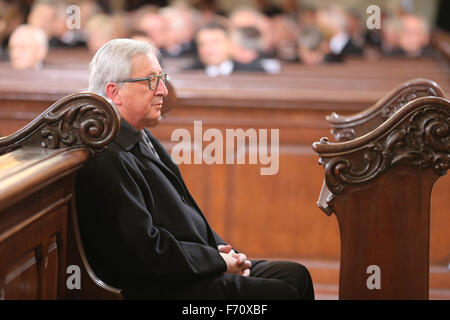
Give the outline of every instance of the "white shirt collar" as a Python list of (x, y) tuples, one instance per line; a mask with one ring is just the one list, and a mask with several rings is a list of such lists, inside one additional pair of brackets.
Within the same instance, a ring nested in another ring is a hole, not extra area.
[(350, 39), (349, 35), (345, 32), (341, 31), (333, 37), (330, 41), (330, 49), (332, 52), (333, 53), (337, 55), (340, 54), (343, 49), (349, 40)]
[(234, 66), (233, 62), (230, 60), (224, 60), (220, 65), (216, 66), (210, 65), (212, 66), (207, 66), (205, 70), (208, 76), (215, 77), (221, 75), (228, 75), (232, 73)]

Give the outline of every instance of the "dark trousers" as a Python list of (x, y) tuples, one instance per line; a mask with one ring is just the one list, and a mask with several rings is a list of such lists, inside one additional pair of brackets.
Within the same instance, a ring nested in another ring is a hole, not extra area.
[(249, 277), (245, 277), (233, 274), (225, 274), (218, 276), (203, 278), (181, 284), (167, 286), (159, 290), (158, 299), (172, 299), (231, 300), (235, 299), (256, 300), (290, 300), (295, 299), (314, 300), (314, 291), (311, 277), (307, 269), (302, 265), (294, 262), (286, 261), (277, 261), (257, 260), (252, 262), (251, 272)]

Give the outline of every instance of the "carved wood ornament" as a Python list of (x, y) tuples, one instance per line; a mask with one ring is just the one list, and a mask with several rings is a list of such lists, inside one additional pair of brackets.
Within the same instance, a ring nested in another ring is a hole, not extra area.
[(329, 143), (327, 138), (322, 138), (319, 143), (314, 143), (313, 148), (320, 156), (319, 163), (325, 168), (325, 181), (327, 189), (334, 195), (327, 195), (327, 204), (324, 209), (324, 202), (319, 206), (330, 215), (332, 211), (332, 201), (334, 197), (342, 193), (347, 186), (365, 183), (376, 178), (398, 163), (409, 163), (413, 168), (420, 170), (431, 168), (439, 175), (445, 175), (450, 165), (450, 104), (447, 99), (431, 97), (423, 97), (415, 100), (407, 104), (400, 110), (375, 130), (364, 136), (348, 142), (338, 143)]
[(366, 133), (370, 132), (392, 116), (395, 112), (399, 110), (408, 103), (418, 98), (428, 96), (445, 97), (444, 91), (433, 81), (425, 79), (414, 79), (400, 85), (387, 94), (386, 96), (373, 106), (359, 113), (349, 116), (340, 116), (335, 113), (326, 118), (332, 127), (331, 131), (337, 141), (342, 142), (352, 140)]
[(43, 148), (54, 149), (79, 146), (88, 149), (92, 154), (103, 151), (106, 146), (115, 136), (119, 129), (120, 117), (116, 109), (102, 97), (87, 92), (70, 95), (56, 102), (33, 121), (24, 128), (9, 136), (0, 138), (0, 155), (25, 146), (32, 145), (38, 145)]

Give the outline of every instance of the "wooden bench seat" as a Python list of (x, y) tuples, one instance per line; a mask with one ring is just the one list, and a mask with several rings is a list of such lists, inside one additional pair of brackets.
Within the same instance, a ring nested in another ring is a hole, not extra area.
[[(120, 119), (118, 113), (105, 99), (90, 93), (81, 93), (71, 95), (57, 102), (24, 128), (9, 136), (0, 138), (0, 257), (0, 299), (121, 299), (122, 295), (120, 290), (107, 285), (97, 278), (90, 268), (84, 252), (79, 233), (75, 206), (74, 181), (77, 170), (94, 154), (102, 151), (118, 132)], [(79, 289), (75, 278), (72, 288), (71, 272), (79, 281)]]

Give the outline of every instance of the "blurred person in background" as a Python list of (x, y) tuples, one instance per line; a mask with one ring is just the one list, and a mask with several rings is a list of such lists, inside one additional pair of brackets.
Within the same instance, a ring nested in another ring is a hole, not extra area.
[(340, 57), (333, 54), (331, 52), (327, 42), (324, 37), (320, 29), (314, 26), (310, 26), (302, 29), (298, 39), (298, 61), (306, 65), (317, 65), (325, 63), (334, 62), (340, 62)]
[(317, 23), (319, 27), (324, 32), (325, 38), (329, 38), (329, 45), (331, 52), (335, 55), (339, 55), (343, 57), (350, 56), (361, 56), (363, 52), (362, 48), (354, 44), (347, 29), (348, 27), (348, 18), (346, 12), (340, 7), (335, 5), (331, 5), (318, 10), (317, 15)]
[(233, 71), (265, 72), (260, 56), (261, 51), (263, 46), (260, 31), (255, 27), (242, 27), (233, 30), (231, 34), (232, 46), (232, 55), (234, 66)]
[(173, 6), (165, 7), (160, 9), (160, 14), (166, 21), (167, 30), (166, 31), (166, 41), (163, 48), (161, 50), (161, 54), (164, 56), (174, 57), (183, 56), (196, 56), (197, 54), (194, 38), (197, 28), (199, 16), (195, 10), (187, 5), (183, 2), (176, 2)]
[(167, 21), (159, 13), (159, 8), (155, 6), (150, 5), (146, 5), (137, 10), (136, 15), (136, 22), (135, 29), (145, 32), (152, 42), (155, 47), (160, 50), (166, 46), (167, 28)]
[(290, 17), (284, 14), (278, 14), (271, 17), (271, 21), (273, 38), (273, 42), (274, 54), (276, 58), (285, 61), (294, 61), (297, 56), (297, 49), (298, 27), (295, 21)]
[(195, 40), (195, 35), (199, 26), (201, 23), (201, 16), (199, 10), (196, 9), (187, 5), (182, 1), (180, 1), (174, 4), (178, 11), (179, 10), (184, 23), (185, 28), (182, 32), (182, 39), (183, 55), (190, 55), (197, 56), (197, 50)]
[(42, 29), (45, 33), (48, 39), (51, 39), (55, 34), (55, 28), (57, 17), (57, 9), (56, 2), (47, 0), (40, 0), (38, 1), (34, 1), (27, 19), (28, 24), (36, 27)]
[(401, 22), (399, 18), (393, 15), (383, 17), (381, 31), (382, 36), (381, 43), (381, 53), (385, 55), (392, 56), (399, 56), (403, 54), (399, 46), (399, 38), (400, 34)]
[(163, 47), (160, 50), (162, 56), (175, 57), (180, 56), (183, 50), (182, 43), (183, 41), (182, 36), (185, 25), (182, 17), (180, 11), (179, 11), (173, 7), (164, 7), (159, 10), (159, 14), (161, 18), (165, 20), (165, 39)]
[(111, 40), (117, 38), (121, 38), (127, 35), (126, 27), (126, 23), (122, 20), (125, 18), (121, 15), (115, 15), (111, 16), (102, 13), (91, 16), (86, 25), (87, 45), (88, 48), (91, 53), (95, 53), (102, 45)]
[(433, 51), (431, 49), (428, 45), (430, 40), (430, 27), (424, 18), (414, 15), (410, 14), (406, 14), (401, 17), (400, 23), (400, 27), (398, 41), (401, 50), (404, 56), (410, 57), (414, 57), (427, 56), (433, 55)]
[(0, 0), (0, 60), (8, 60), (8, 44), (10, 36), (15, 29), (24, 22), (24, 17), (18, 4), (12, 2), (8, 2), (4, 0)]
[(9, 51), (11, 66), (15, 69), (38, 69), (42, 68), (44, 60), (48, 52), (48, 39), (46, 33), (41, 29), (34, 26), (25, 24), (18, 27), (12, 34), (9, 40)]
[(315, 26), (316, 25), (317, 17), (316, 18), (317, 10), (314, 8), (310, 7), (302, 6), (299, 11), (297, 15), (297, 23), (300, 29), (311, 26)]
[(347, 31), (353, 44), (359, 48), (363, 48), (365, 44), (365, 33), (366, 27), (364, 23), (363, 25), (363, 20), (360, 13), (357, 9), (352, 9), (347, 12), (346, 18), (347, 16)]
[(261, 54), (263, 58), (270, 58), (274, 57), (275, 51), (275, 42), (271, 20), (267, 17), (253, 8), (242, 7), (238, 8), (231, 13), (229, 17), (231, 25), (230, 27), (231, 29), (244, 27), (255, 27), (260, 31), (263, 45)]
[(196, 38), (198, 53), (198, 59), (187, 69), (194, 70), (205, 70), (206, 74), (213, 77), (221, 75), (228, 75), (233, 72), (234, 64), (232, 60), (232, 45), (229, 34), (227, 22), (226, 20), (218, 17), (214, 21), (210, 22), (205, 25), (201, 26), (197, 33)]

